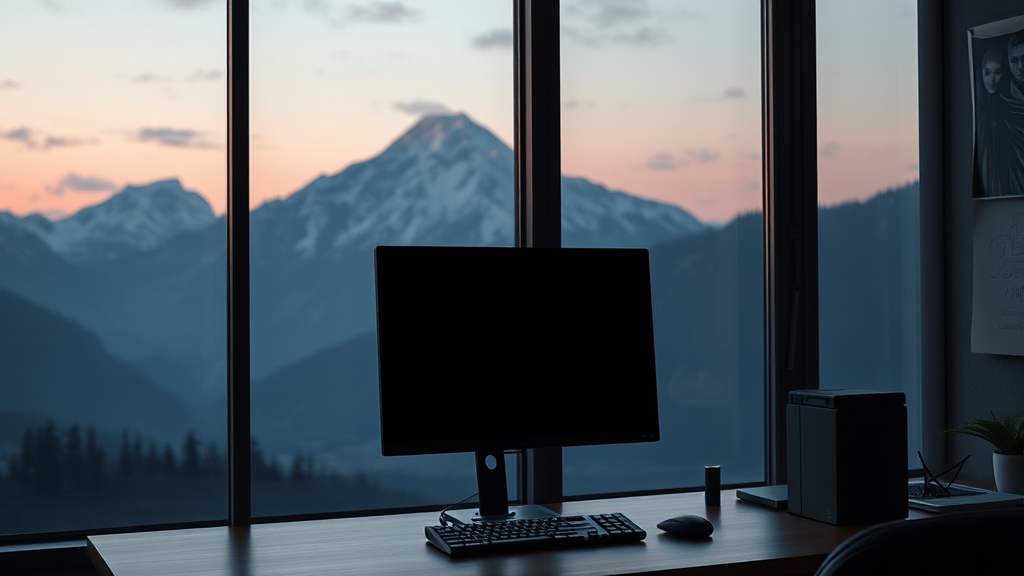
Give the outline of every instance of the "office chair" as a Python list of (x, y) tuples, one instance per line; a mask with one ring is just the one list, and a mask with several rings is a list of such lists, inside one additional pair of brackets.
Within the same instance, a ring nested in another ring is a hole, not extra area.
[(932, 576), (959, 574), (984, 575), (1024, 573), (1024, 557), (1021, 553), (1021, 547), (1024, 542), (1024, 508), (1005, 509), (951, 513), (922, 519), (890, 521), (870, 527), (848, 538), (832, 551), (816, 572), (816, 576), (831, 576), (909, 574)]

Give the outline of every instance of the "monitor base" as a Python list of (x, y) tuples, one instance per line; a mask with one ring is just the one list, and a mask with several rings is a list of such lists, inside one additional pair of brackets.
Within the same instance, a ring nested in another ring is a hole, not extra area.
[(465, 524), (470, 524), (476, 522), (494, 522), (498, 521), (532, 519), (553, 517), (559, 515), (549, 509), (539, 505), (508, 506), (508, 514), (502, 515), (503, 514), (481, 516), (479, 509), (449, 510), (446, 515), (452, 517)]

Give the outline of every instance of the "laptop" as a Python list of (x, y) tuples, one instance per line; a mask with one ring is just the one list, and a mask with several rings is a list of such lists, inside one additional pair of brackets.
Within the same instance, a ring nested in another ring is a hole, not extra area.
[[(909, 496), (909, 508), (932, 512), (957, 511), (963, 511), (975, 509), (1020, 506), (1024, 503), (1024, 496), (1015, 494), (1003, 493), (951, 483), (946, 486), (952, 494), (939, 496), (930, 494), (914, 496)], [(924, 482), (920, 480), (908, 482), (908, 492), (918, 492), (923, 486)]]
[[(1024, 495), (995, 492), (989, 490), (953, 483), (969, 456), (953, 466), (937, 475), (932, 475), (919, 451), (918, 453), (925, 476), (919, 480), (914, 479), (908, 482), (908, 503), (910, 508), (929, 512), (962, 511), (977, 509), (996, 508), (1018, 506), (1024, 505)], [(938, 477), (955, 469), (953, 479), (943, 483)]]

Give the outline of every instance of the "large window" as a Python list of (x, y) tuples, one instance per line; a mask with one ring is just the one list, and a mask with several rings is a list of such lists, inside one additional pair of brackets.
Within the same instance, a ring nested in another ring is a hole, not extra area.
[(225, 409), (225, 141), (225, 3), (194, 3), (68, 0), (59, 2), (3, 2), (0, 12), (0, 535), (131, 525), (226, 519)]
[(509, 0), (353, 4), (252, 2), (251, 19), (251, 295), (253, 514), (258, 516), (440, 504), (457, 501), (477, 490), (472, 454), (389, 458), (381, 457), (376, 351), (373, 250), (376, 245), (514, 245), (512, 9)]
[(917, 4), (915, 0), (855, 2), (817, 2), (818, 203), (820, 374), (821, 388), (861, 388), (901, 391), (907, 395), (908, 418), (909, 466), (920, 467), (916, 451), (921, 449), (921, 344), (920, 193), (918, 171)]
[[(541, 0), (249, 1), (249, 38), (237, 33), (228, 67), (225, 1), (136, 0), (0, 3), (0, 540), (141, 525), (230, 521), (225, 493), (257, 518), (450, 504), (475, 490), (472, 455), (382, 458), (379, 445), (372, 248), (381, 244), (512, 246), (537, 207), (559, 190), (562, 246), (648, 247), (651, 254), (662, 442), (651, 444), (574, 448), (509, 459), (510, 493), (528, 494), (556, 462), (564, 481), (547, 492), (566, 496), (700, 487), (704, 464), (722, 464), (724, 484), (765, 481), (776, 457), (766, 435), (777, 353), (784, 346), (764, 318), (782, 326), (766, 276), (783, 285), (763, 243), (780, 229), (764, 215), (762, 180), (770, 182), (768, 200), (802, 194), (776, 185), (769, 162), (794, 151), (764, 148), (764, 12), (771, 2)], [(822, 2), (817, 6), (818, 190), (818, 237), (790, 234), (819, 247), (820, 386), (896, 389), (908, 393), (911, 454), (920, 443), (920, 342), (915, 3)], [(514, 46), (514, 14), (524, 5), (560, 11), (559, 44), (560, 83), (533, 82), (526, 46), (544, 27), (525, 28)], [(533, 140), (511, 147), (518, 133), (557, 92), (561, 121), (530, 129), (560, 146), (561, 186), (532, 186), (529, 203), (515, 189), (532, 176)], [(251, 379), (227, 382), (232, 359), (225, 342), (228, 304), (246, 300), (250, 301), (247, 322)], [(229, 206), (227, 166), (248, 171), (248, 187), (231, 190), (251, 204), (240, 212)], [(252, 409), (236, 415), (252, 434), (227, 447), (227, 408), (246, 404)], [(228, 287), (224, 269), (248, 261), (248, 295)], [(225, 96), (249, 128), (249, 142), (226, 130)], [(227, 457), (251, 450), (251, 469), (233, 471), (234, 490), (226, 490)], [(225, 212), (248, 223), (248, 237), (225, 225)], [(481, 395), (517, 399), (515, 390), (488, 390)], [(800, 320), (818, 321), (819, 309), (807, 308)], [(814, 141), (785, 144), (809, 152)]]
[(562, 196), (562, 245), (569, 247), (647, 247), (651, 256), (662, 440), (658, 443), (565, 449), (564, 490), (569, 495), (701, 486), (705, 464), (721, 464), (725, 483), (758, 482), (764, 478), (763, 276), (760, 64), (752, 55), (760, 51), (760, 6), (757, 0), (724, 3), (663, 1), (612, 3), (577, 0), (561, 2)]

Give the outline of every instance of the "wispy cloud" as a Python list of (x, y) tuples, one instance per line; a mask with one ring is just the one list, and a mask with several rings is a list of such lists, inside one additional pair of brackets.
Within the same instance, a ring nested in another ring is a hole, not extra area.
[(0, 90), (11, 90), (18, 89), (21, 87), (19, 83), (15, 81), (10, 79), (5, 79), (7, 80), (0, 81)]
[(341, 28), (351, 24), (363, 23), (394, 24), (421, 21), (422, 15), (418, 10), (408, 7), (401, 1), (377, 1), (360, 4), (349, 4), (343, 7), (337, 5), (330, 0), (304, 0), (301, 7), (307, 12), (313, 14), (323, 21), (334, 27)]
[(349, 6), (347, 10), (349, 18), (356, 21), (364, 21), (380, 23), (399, 23), (409, 21), (418, 21), (422, 15), (416, 10), (407, 7), (400, 1), (393, 2), (374, 2), (363, 6), (357, 5)]
[(68, 147), (79, 146), (94, 143), (94, 141), (90, 141), (74, 138), (47, 136), (44, 140), (42, 146), (43, 149), (49, 149), (59, 147)]
[(141, 73), (129, 78), (129, 82), (136, 84), (152, 84), (165, 83), (170, 80), (166, 77), (150, 73)]
[(68, 147), (85, 145), (95, 143), (95, 140), (86, 140), (78, 138), (38, 135), (32, 130), (27, 127), (22, 127), (0, 132), (0, 139), (20, 143), (33, 150), (48, 150), (60, 147)]
[(218, 81), (225, 76), (223, 70), (213, 69), (197, 69), (186, 77), (186, 81), (191, 82), (213, 82)]
[(396, 102), (392, 105), (394, 109), (410, 114), (419, 115), (439, 115), (452, 113), (451, 111), (444, 103), (421, 100), (412, 100), (407, 102)]
[(166, 4), (175, 8), (186, 9), (190, 9), (212, 4), (219, 2), (223, 0), (161, 0)]
[(704, 148), (706, 149), (691, 149), (687, 151), (687, 155), (690, 159), (699, 164), (707, 164), (716, 161), (721, 157), (720, 153)]
[(629, 32), (618, 33), (611, 36), (611, 40), (617, 43), (633, 45), (645, 45), (653, 47), (659, 47), (671, 40), (671, 36), (662, 29), (653, 27), (642, 27), (642, 28)]
[(677, 158), (671, 154), (662, 152), (655, 154), (649, 158), (646, 165), (649, 169), (660, 171), (674, 171), (688, 164), (683, 160)]
[(178, 129), (166, 127), (146, 127), (139, 130), (135, 135), (135, 139), (142, 142), (152, 142), (164, 146), (179, 148), (212, 149), (219, 148), (216, 144), (206, 141), (203, 137), (205, 133), (189, 129)]
[(46, 187), (47, 192), (58, 197), (63, 196), (67, 191), (91, 193), (105, 192), (115, 190), (118, 185), (112, 181), (102, 178), (90, 176), (81, 176), (73, 172), (70, 172), (57, 183)]
[(742, 99), (746, 97), (746, 91), (741, 88), (734, 87), (732, 88), (728, 88), (721, 93), (718, 98), (719, 101), (734, 99)]
[(496, 28), (472, 38), (472, 46), (477, 50), (500, 49), (511, 49), (513, 44), (513, 31), (509, 28)]
[(623, 23), (633, 22), (649, 16), (650, 10), (645, 0), (583, 0), (566, 8), (568, 12), (603, 27), (610, 27)]
[(822, 157), (829, 158), (834, 158), (839, 153), (840, 147), (838, 143), (834, 142), (824, 142), (819, 147), (819, 153)]
[(629, 45), (634, 46), (659, 47), (671, 42), (672, 36), (667, 32), (659, 27), (651, 26), (642, 27), (632, 30), (611, 33), (604, 31), (587, 30), (565, 25), (562, 29), (562, 36), (566, 39), (588, 47), (601, 48), (611, 44)]
[(0, 139), (23, 143), (30, 148), (35, 147), (35, 143), (30, 130), (25, 127), (21, 127), (0, 133)]
[(701, 165), (708, 164), (717, 161), (722, 155), (718, 152), (706, 148), (702, 149), (690, 149), (686, 151), (685, 155), (680, 156), (665, 152), (657, 153), (648, 158), (645, 165), (649, 169), (659, 171), (674, 171), (694, 164)]
[(672, 36), (663, 25), (667, 15), (654, 13), (649, 6), (646, 0), (581, 0), (565, 5), (564, 10), (566, 15), (562, 32), (565, 39), (590, 47), (603, 47), (610, 44), (659, 47), (671, 41)]

